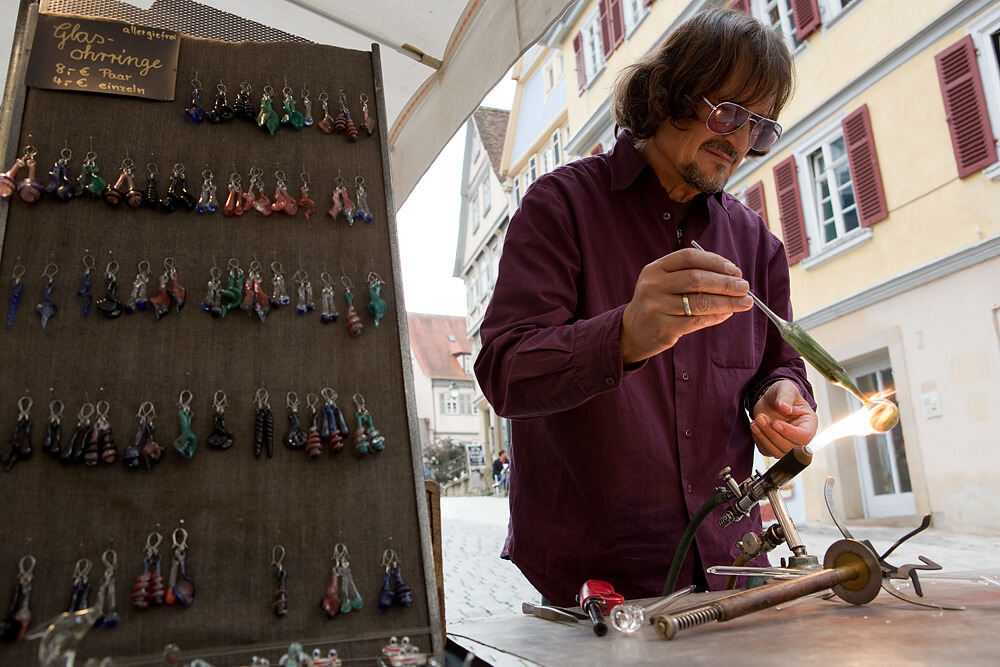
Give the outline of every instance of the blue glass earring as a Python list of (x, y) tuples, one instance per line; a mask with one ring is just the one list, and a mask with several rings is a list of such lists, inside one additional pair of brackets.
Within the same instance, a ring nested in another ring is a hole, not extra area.
[(119, 619), (116, 603), (115, 573), (118, 563), (118, 553), (111, 548), (102, 553), (102, 558), (105, 568), (98, 594), (97, 606), (101, 611), (95, 625), (110, 628), (117, 626)]
[(74, 192), (73, 185), (69, 177), (69, 163), (72, 158), (72, 151), (68, 148), (63, 148), (60, 154), (60, 158), (55, 162), (52, 169), (49, 173), (49, 183), (45, 188), (45, 192), (54, 196), (59, 200), (64, 202), (68, 201), (74, 197)]
[(20, 301), (22, 297), (24, 288), (22, 279), (26, 269), (22, 264), (16, 264), (12, 273), (12, 278), (13, 282), (9, 299), (9, 307), (6, 322), (6, 329), (12, 328)]
[(200, 124), (204, 119), (206, 115), (204, 110), (201, 106), (201, 98), (200, 94), (201, 82), (196, 78), (191, 80), (192, 89), (190, 106), (185, 109), (186, 114), (189, 119), (196, 124)]
[(91, 293), (92, 278), (91, 274), (95, 266), (95, 260), (91, 255), (87, 254), (83, 258), (84, 269), (81, 280), (81, 288), (76, 294), (84, 299), (82, 310), (84, 318), (88, 316), (92, 305), (92, 291)]
[(58, 266), (53, 263), (48, 263), (43, 271), (42, 278), (44, 282), (42, 298), (35, 308), (40, 317), (42, 330), (45, 330), (47, 324), (50, 319), (56, 315), (58, 308), (52, 298), (52, 294), (54, 289), (54, 278), (58, 271)]

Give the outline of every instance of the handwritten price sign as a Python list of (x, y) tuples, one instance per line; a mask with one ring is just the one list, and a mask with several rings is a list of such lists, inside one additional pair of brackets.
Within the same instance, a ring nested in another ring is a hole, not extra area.
[(27, 74), (27, 85), (38, 88), (81, 91), (173, 101), (180, 41), (177, 33), (118, 21), (46, 14), (40, 13)]

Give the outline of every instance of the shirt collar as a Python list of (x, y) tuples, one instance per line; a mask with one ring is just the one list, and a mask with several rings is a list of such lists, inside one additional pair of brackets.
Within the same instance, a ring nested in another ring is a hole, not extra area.
[[(612, 191), (626, 189), (632, 185), (649, 165), (646, 159), (635, 146), (628, 130), (622, 129), (616, 137), (616, 142), (609, 154), (609, 164), (611, 168), (611, 187)], [(722, 191), (706, 197), (710, 201), (714, 199), (717, 204), (725, 208)]]

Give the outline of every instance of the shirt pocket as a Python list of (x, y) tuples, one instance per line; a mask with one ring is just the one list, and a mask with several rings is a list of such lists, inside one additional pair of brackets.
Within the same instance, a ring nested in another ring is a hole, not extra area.
[(735, 314), (722, 323), (711, 328), (710, 356), (715, 365), (722, 368), (751, 370), (756, 371), (762, 361), (765, 336), (765, 318), (752, 310)]

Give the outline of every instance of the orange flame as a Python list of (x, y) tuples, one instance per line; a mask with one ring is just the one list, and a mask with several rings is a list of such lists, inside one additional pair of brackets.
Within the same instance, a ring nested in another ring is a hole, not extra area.
[[(827, 445), (839, 439), (856, 436), (865, 436), (879, 432), (872, 423), (872, 402), (858, 409), (838, 421), (828, 426), (815, 436), (806, 448), (814, 454)], [(868, 397), (870, 401), (883, 401), (893, 394), (894, 390), (886, 390)]]

